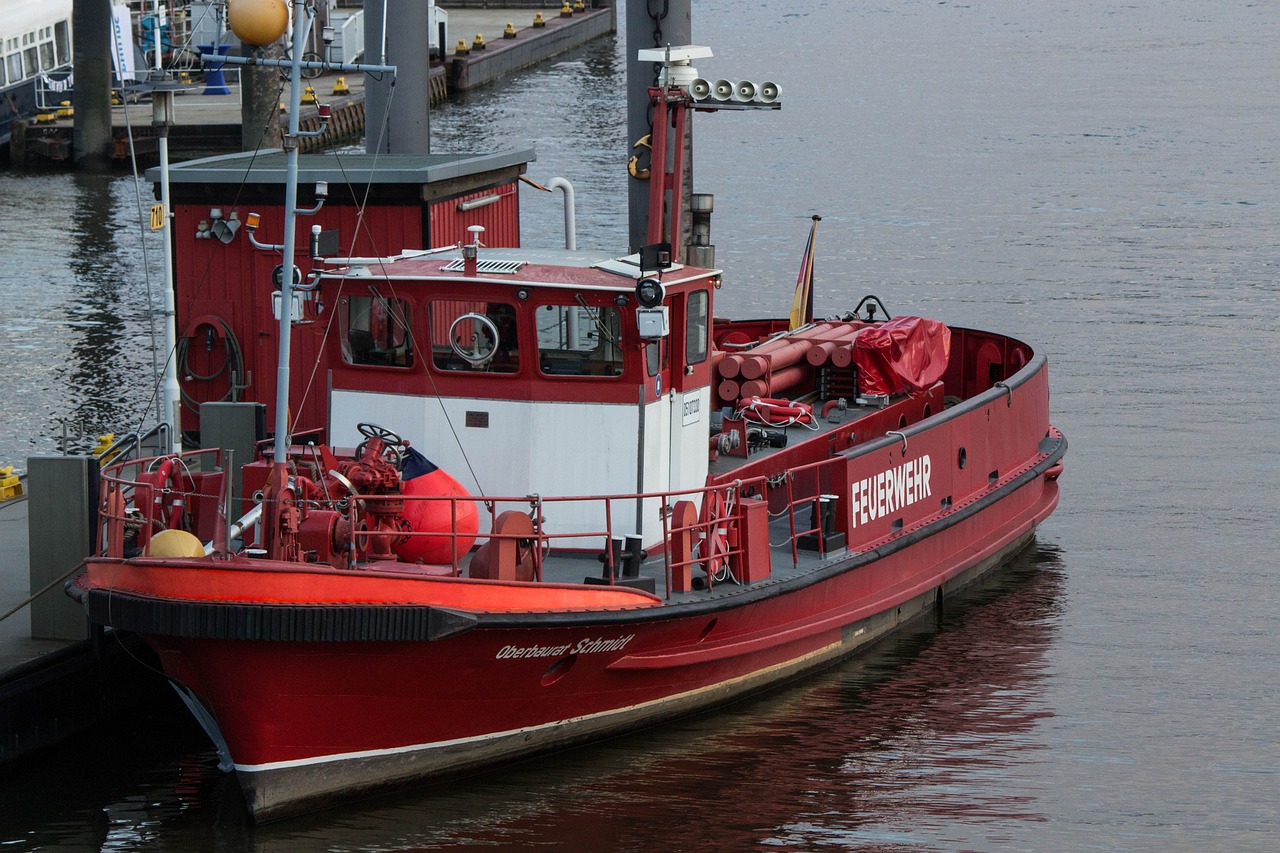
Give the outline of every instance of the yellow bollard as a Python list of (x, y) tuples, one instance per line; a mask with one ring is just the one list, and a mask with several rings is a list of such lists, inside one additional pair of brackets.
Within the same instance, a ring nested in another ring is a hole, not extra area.
[(532, 26), (535, 28), (542, 28), (546, 26), (546, 22), (543, 17), (541, 12), (537, 12), (533, 21)]
[(21, 497), (24, 493), (20, 478), (13, 473), (15, 467), (11, 466), (0, 468), (0, 502), (14, 498)]
[(513, 39), (517, 37), (517, 32), (514, 26), (513, 22), (508, 22), (503, 34), (504, 39)]
[(343, 76), (338, 76), (335, 81), (332, 92), (333, 95), (346, 95), (350, 94), (350, 90)]

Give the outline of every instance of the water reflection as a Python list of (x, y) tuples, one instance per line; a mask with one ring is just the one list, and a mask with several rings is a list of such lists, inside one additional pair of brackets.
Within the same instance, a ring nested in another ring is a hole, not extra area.
[[(627, 243), (625, 110), (623, 37), (601, 37), (580, 49), (564, 55), (533, 74), (516, 76), (499, 87), (487, 87), (431, 112), (432, 150), (442, 152), (489, 151), (506, 148), (535, 147), (537, 160), (529, 165), (529, 178), (544, 184), (555, 176), (565, 177), (573, 184), (577, 197), (578, 248), (613, 253)], [(562, 203), (559, 193), (547, 194), (526, 186), (521, 188), (522, 244), (535, 247), (563, 245)]]
[(1036, 722), (1050, 713), (1042, 687), (1063, 583), (1060, 553), (1052, 546), (1036, 545), (936, 619), (926, 619), (861, 658), (761, 697), (705, 715), (466, 780), (376, 799), (261, 827), (248, 826), (236, 780), (217, 771), (215, 754), (176, 704), (84, 743), (67, 747), (1, 785), (0, 845), (24, 849), (332, 851), (469, 850), (549, 848), (581, 850), (710, 850), (850, 848), (865, 844), (888, 850), (925, 826), (933, 843), (988, 848), (1021, 826), (1043, 821), (1033, 788), (1013, 781), (1043, 748)]
[(67, 338), (67, 359), (54, 375), (68, 391), (72, 404), (65, 416), (92, 429), (104, 424), (117, 423), (122, 415), (127, 395), (126, 381), (111, 368), (121, 364), (125, 346), (132, 347), (125, 320), (124, 294), (133, 284), (133, 262), (121, 259), (111, 230), (115, 208), (111, 176), (77, 173), (73, 176), (68, 269), (75, 283), (68, 293), (67, 326), (79, 331)]

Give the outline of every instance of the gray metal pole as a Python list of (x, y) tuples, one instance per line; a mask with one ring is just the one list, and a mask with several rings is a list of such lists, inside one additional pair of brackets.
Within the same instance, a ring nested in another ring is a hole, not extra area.
[[(628, 147), (651, 132), (651, 113), (648, 88), (656, 83), (658, 65), (640, 62), (637, 58), (638, 50), (655, 47), (686, 45), (692, 43), (691, 0), (628, 0), (626, 12), (627, 93)], [(629, 178), (629, 242), (631, 251), (636, 253), (646, 240), (649, 182)], [(691, 189), (689, 185), (692, 170), (692, 122), (690, 122), (687, 143), (684, 199), (689, 200)], [(656, 178), (661, 172), (660, 165), (651, 166), (652, 177)], [(636, 151), (628, 150), (622, 157), (623, 164)], [(672, 247), (675, 252), (680, 253), (680, 247)]]
[(286, 463), (290, 437), (289, 429), (290, 367), (292, 319), (293, 271), (295, 260), (299, 122), (303, 83), (301, 75), (301, 57), (308, 21), (304, 11), (304, 0), (293, 0), (292, 60), (288, 126), (286, 137), (286, 174), (283, 249), (283, 273), (281, 277), (281, 294), (279, 324), (279, 355), (277, 369), (274, 454), (273, 459), (278, 467)]
[(72, 147), (75, 167), (91, 170), (107, 170), (111, 164), (112, 130), (111, 81), (112, 77), (111, 56), (112, 20), (110, 0), (74, 0), (72, 10), (74, 86), (72, 96), (74, 115)]
[(364, 6), (365, 62), (373, 64), (394, 64), (400, 70), (393, 81), (390, 75), (368, 76), (365, 81), (365, 111), (366, 149), (367, 153), (426, 154), (430, 152), (429, 127), (430, 94), (428, 57), (430, 40), (428, 3), (417, 0), (366, 0)]
[[(245, 151), (269, 150), (280, 148), (283, 138), (279, 108), (283, 92), (279, 68), (268, 66), (241, 66), (240, 72), (241, 90), (241, 149)], [(261, 47), (244, 44), (242, 51), (242, 56), (266, 59), (284, 59), (287, 35), (275, 43)]]

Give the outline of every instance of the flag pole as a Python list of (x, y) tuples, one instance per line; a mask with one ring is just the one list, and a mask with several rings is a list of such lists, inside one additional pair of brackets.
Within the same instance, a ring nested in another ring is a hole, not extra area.
[(815, 213), (812, 217), (812, 225), (803, 255), (789, 318), (789, 332), (806, 325), (811, 324), (813, 320), (813, 275), (816, 229), (822, 217)]

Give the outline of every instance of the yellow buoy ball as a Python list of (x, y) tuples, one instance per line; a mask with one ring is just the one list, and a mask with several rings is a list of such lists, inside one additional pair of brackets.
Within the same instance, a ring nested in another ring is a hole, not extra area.
[(228, 0), (227, 23), (235, 35), (244, 43), (259, 46), (269, 45), (280, 39), (288, 25), (288, 8), (285, 0)]
[(205, 555), (204, 547), (198, 538), (187, 531), (176, 529), (166, 529), (152, 535), (146, 556), (175, 558), (180, 557), (200, 557)]

